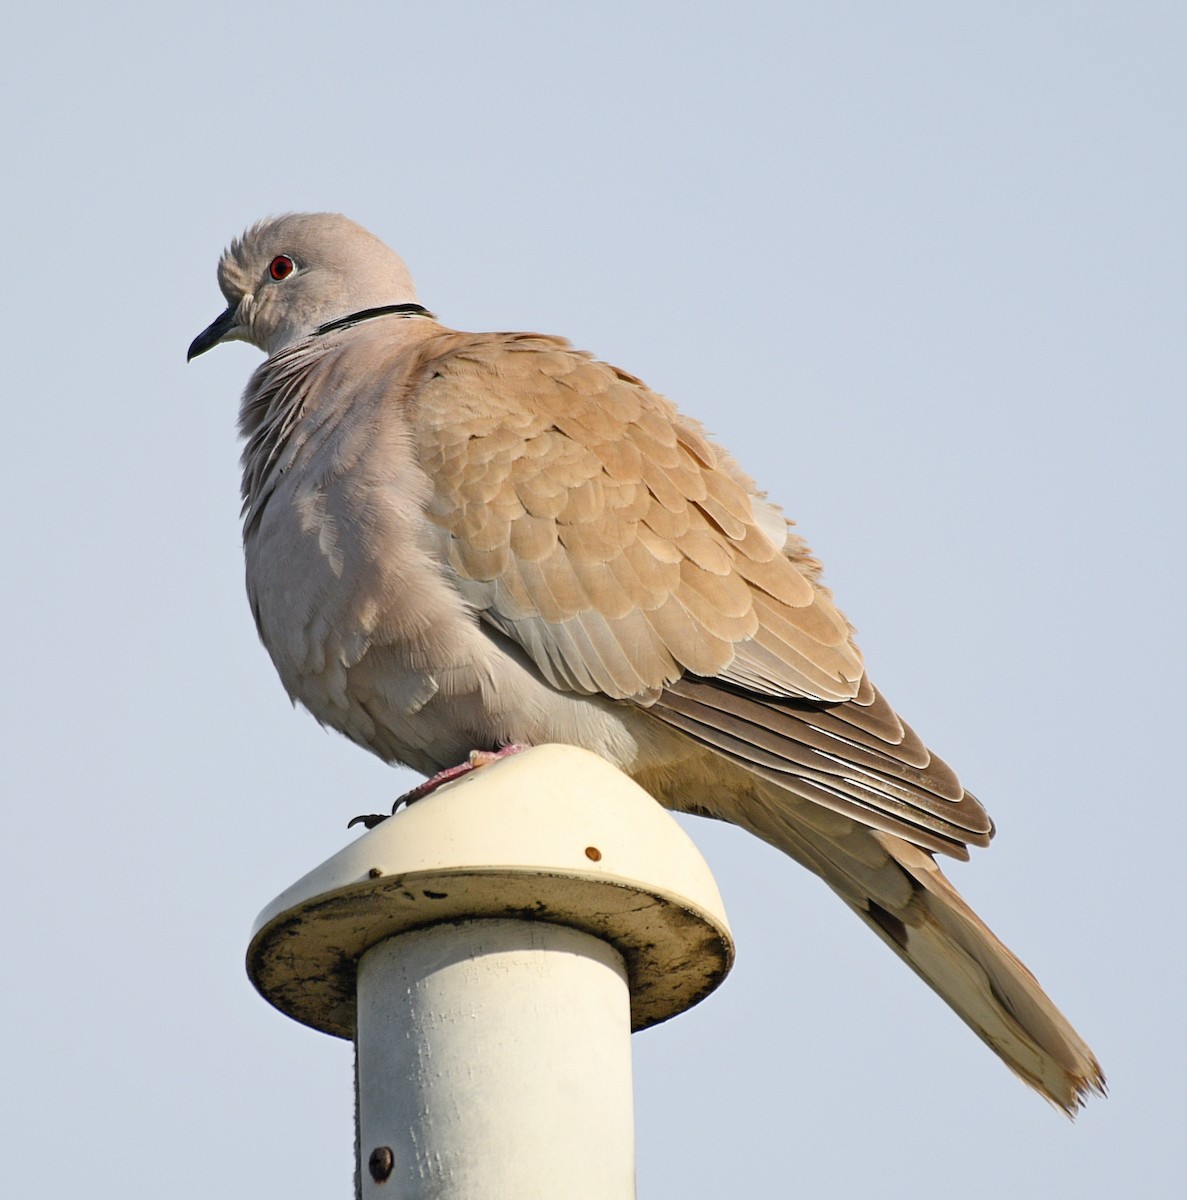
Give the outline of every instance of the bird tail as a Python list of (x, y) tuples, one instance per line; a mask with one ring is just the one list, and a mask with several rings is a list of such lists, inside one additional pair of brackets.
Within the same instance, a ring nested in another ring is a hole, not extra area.
[(1093, 1053), (1028, 970), (971, 909), (939, 869), (930, 853), (899, 838), (791, 799), (782, 789), (762, 788), (757, 795), (719, 815), (745, 827), (817, 873), (938, 994), (1016, 1074), (1071, 1117), (1090, 1093), (1105, 1095), (1105, 1079)]

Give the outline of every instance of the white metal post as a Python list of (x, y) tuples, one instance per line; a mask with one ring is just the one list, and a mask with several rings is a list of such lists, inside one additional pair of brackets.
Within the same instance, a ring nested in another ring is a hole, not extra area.
[(357, 1043), (358, 1123), (357, 1195), (367, 1200), (625, 1200), (635, 1194), (629, 1034), (682, 1012), (712, 991), (728, 972), (734, 948), (713, 877), (691, 841), (649, 795), (598, 757), (570, 747), (544, 746), (522, 752), (443, 787), (353, 842), (280, 895), (258, 918), (248, 953), (248, 973), (265, 998), (293, 1019)]
[(623, 957), (605, 941), (577, 930), (543, 922), (486, 919), (431, 927), (391, 938), (364, 953), (358, 976), (358, 1098), (363, 1197), (448, 1197), (518, 1200), (535, 1196), (627, 1200), (635, 1196), (629, 994)]

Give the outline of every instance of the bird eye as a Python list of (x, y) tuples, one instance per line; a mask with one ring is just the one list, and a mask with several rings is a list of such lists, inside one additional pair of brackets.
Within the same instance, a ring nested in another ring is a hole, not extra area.
[(288, 277), (295, 269), (294, 261), (286, 255), (278, 255), (270, 262), (269, 271), (270, 277), (274, 280), (279, 281)]

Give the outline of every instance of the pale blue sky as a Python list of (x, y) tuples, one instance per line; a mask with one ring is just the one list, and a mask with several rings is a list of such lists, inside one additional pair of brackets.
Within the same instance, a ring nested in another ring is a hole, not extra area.
[(280, 1018), (250, 990), (241, 963), (252, 918), (276, 893), (344, 843), (347, 816), (380, 808), (410, 782), (291, 709), (256, 638), (243, 594), (237, 519), (236, 398), (259, 355), (238, 345), (185, 365), (185, 346), (222, 308), (213, 269), (225, 242), (262, 214), (332, 208), (365, 223), (406, 256), (426, 304), (455, 326), (556, 332), (639, 375), (703, 420), (800, 523), (860, 635), (874, 680), (991, 809), (999, 837), (952, 878), (1041, 979), (1100, 1055), (1114, 1092), (1071, 1126), (1024, 1087), (821, 886), (776, 853), (728, 827), (687, 821), (715, 871), (738, 937), (739, 965), (722, 990), (692, 1013), (635, 1038), (641, 1200), (722, 1196), (1179, 1197), (1184, 1191), (1183, 714), (1184, 134), (1187, 10), (1180, 3), (391, 4), (209, 3), (19, 6), (8, 15), (3, 60), (6, 365), (3, 555), (9, 573), (3, 876), (10, 911), (1, 1010), (0, 1190), (15, 1197), (81, 1190), (93, 1197), (349, 1196), (352, 1153), (351, 1049)]

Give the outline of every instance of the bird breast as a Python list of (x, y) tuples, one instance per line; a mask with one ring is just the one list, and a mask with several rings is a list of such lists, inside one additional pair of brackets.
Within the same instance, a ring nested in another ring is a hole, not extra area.
[[(322, 721), (369, 745), (375, 736), (363, 709), (369, 704), (413, 715), (433, 698), (450, 672), (468, 661), (471, 675), (476, 651), (463, 648), (477, 637), (474, 618), (423, 548), (424, 507), (431, 487), (411, 451), (394, 378), (384, 388), (353, 386), (349, 347), (306, 343), (267, 360), (245, 393), (241, 422), (247, 441), (243, 458), (244, 529), (247, 587), (258, 630), (289, 694)], [(353, 677), (382, 676), (382, 696), (359, 694)], [(381, 673), (368, 659), (383, 658)]]

